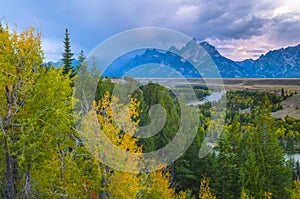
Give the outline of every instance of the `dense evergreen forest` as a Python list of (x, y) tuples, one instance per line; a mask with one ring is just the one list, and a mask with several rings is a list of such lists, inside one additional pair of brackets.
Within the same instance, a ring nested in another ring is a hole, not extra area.
[[(94, 63), (90, 73), (84, 59), (84, 54), (80, 53), (79, 62), (80, 71), (69, 66), (72, 55), (69, 40), (65, 40), (66, 51), (63, 56), (65, 67), (59, 68), (42, 65), (43, 57), (40, 34), (33, 29), (26, 30), (22, 32), (11, 32), (8, 27), (1, 27), (0, 32), (0, 187), (1, 198), (140, 198), (173, 198), (177, 199), (198, 198), (204, 199), (215, 198), (227, 199), (266, 198), (284, 199), (291, 198), (300, 198), (300, 164), (291, 160), (286, 160), (284, 154), (292, 152), (299, 152), (300, 120), (289, 117), (278, 119), (272, 118), (270, 112), (281, 109), (281, 101), (295, 94), (283, 92), (279, 94), (270, 92), (238, 91), (230, 91), (226, 93), (227, 105), (224, 129), (216, 147), (205, 158), (198, 158), (198, 153), (208, 129), (212, 122), (210, 116), (215, 110), (209, 102), (199, 105), (199, 115), (193, 115), (200, 119), (196, 137), (186, 152), (172, 164), (154, 172), (132, 173), (122, 172), (109, 167), (100, 162), (86, 147), (75, 127), (76, 123), (73, 118), (72, 105), (74, 101), (73, 88), (78, 73), (81, 77), (98, 76), (97, 63)], [(95, 115), (100, 125), (98, 130), (82, 126), (89, 137), (101, 129), (113, 143), (124, 150), (139, 153), (151, 152), (164, 146), (172, 140), (180, 125), (180, 108), (178, 99), (168, 88), (152, 82), (142, 86), (133, 78), (127, 77), (124, 84), (117, 86), (108, 78), (99, 78), (94, 105), (85, 110), (86, 117)], [(165, 108), (167, 117), (165, 125), (156, 135), (149, 138), (139, 138), (135, 136), (138, 125), (142, 126), (150, 123), (149, 112), (150, 107), (158, 103)], [(113, 119), (112, 106), (121, 106), (129, 112), (123, 120), (122, 130)], [(132, 91), (128, 104), (112, 95), (114, 89), (118, 89), (122, 96), (122, 86), (129, 88), (139, 88)], [(199, 100), (211, 93), (207, 88), (197, 86), (194, 90)]]

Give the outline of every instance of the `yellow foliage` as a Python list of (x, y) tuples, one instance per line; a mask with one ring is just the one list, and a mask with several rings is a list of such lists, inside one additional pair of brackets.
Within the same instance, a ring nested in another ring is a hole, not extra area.
[(264, 199), (272, 199), (272, 193), (270, 192), (265, 192), (265, 196)]
[(108, 91), (102, 100), (95, 104), (95, 110), (99, 113), (97, 116), (100, 128), (113, 143), (122, 149), (132, 152), (141, 152), (142, 148), (137, 146), (136, 141), (137, 143), (137, 138), (133, 137), (134, 133), (138, 130), (137, 127), (138, 122), (139, 121), (135, 122), (131, 119), (138, 117), (138, 112), (137, 108), (140, 104), (135, 100), (131, 99), (129, 105), (119, 104), (117, 97), (113, 96), (110, 101), (110, 95)]
[(135, 174), (123, 172), (116, 171), (109, 179), (109, 183), (107, 188), (107, 192), (110, 193), (110, 197), (113, 198), (122, 198), (127, 199), (136, 198), (141, 188), (140, 186), (141, 186), (139, 177)]
[[(95, 146), (100, 138), (100, 131), (104, 133), (114, 145), (126, 151), (137, 153), (142, 153), (142, 147), (137, 145), (138, 138), (132, 136), (138, 131), (137, 125), (139, 121), (137, 120), (139, 102), (135, 99), (130, 99), (130, 103), (126, 105), (119, 103), (119, 100), (113, 96), (111, 97), (109, 93), (106, 93), (104, 97), (98, 103), (94, 103), (92, 110), (86, 115), (86, 119), (94, 125), (84, 125), (83, 127), (85, 135), (84, 136), (88, 141), (93, 142)], [(104, 185), (106, 194), (111, 198), (152, 198), (156, 199), (165, 198), (165, 199), (174, 198), (175, 192), (174, 188), (170, 188), (169, 177), (170, 177), (168, 173), (163, 176), (162, 171), (158, 171), (150, 173), (130, 173), (113, 170), (113, 168), (108, 168), (104, 166), (103, 170), (105, 174), (105, 181), (108, 182)], [(105, 148), (93, 147), (92, 150), (95, 155), (101, 154), (101, 150), (105, 150)], [(131, 159), (124, 159), (124, 165), (131, 165)], [(98, 125), (93, 122), (93, 118), (97, 118)]]
[(147, 190), (146, 195), (149, 196), (145, 198), (162, 199), (169, 199), (174, 197), (175, 189), (170, 187), (169, 179), (171, 174), (167, 173), (164, 176), (162, 172), (163, 171), (155, 171), (157, 172), (152, 172), (150, 175), (151, 179), (149, 184), (148, 187), (150, 184), (150, 188)]
[(292, 190), (292, 194), (291, 198), (294, 199), (300, 199), (300, 182), (298, 179), (294, 181), (295, 188)]
[(175, 199), (188, 199), (186, 198), (187, 196), (186, 192), (181, 191), (176, 195)]
[(200, 185), (199, 196), (200, 199), (216, 199), (216, 196), (211, 193), (209, 185), (209, 179), (205, 178), (201, 181)]

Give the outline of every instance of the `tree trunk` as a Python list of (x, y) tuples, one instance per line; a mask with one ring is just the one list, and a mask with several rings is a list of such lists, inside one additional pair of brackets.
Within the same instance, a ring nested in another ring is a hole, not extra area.
[(4, 198), (11, 199), (15, 199), (17, 194), (16, 181), (17, 183), (18, 177), (18, 168), (17, 159), (11, 155), (11, 151), (7, 148), (7, 142), (5, 139), (6, 162), (6, 174), (7, 188), (3, 194)]
[(4, 198), (11, 199), (17, 198), (16, 197), (18, 192), (16, 187), (16, 183), (18, 179), (18, 164), (17, 159), (13, 154), (13, 152), (8, 145), (8, 138), (10, 138), (10, 142), (15, 140), (14, 139), (14, 138), (9, 135), (10, 134), (9, 130), (13, 131), (12, 127), (11, 126), (11, 121), (12, 117), (16, 114), (17, 110), (13, 114), (13, 106), (16, 105), (15, 97), (13, 93), (14, 87), (13, 85), (10, 90), (9, 86), (5, 86), (6, 93), (7, 109), (7, 114), (4, 120), (4, 124), (2, 124), (2, 130), (4, 134), (4, 148), (6, 159), (6, 179), (7, 187), (3, 194)]

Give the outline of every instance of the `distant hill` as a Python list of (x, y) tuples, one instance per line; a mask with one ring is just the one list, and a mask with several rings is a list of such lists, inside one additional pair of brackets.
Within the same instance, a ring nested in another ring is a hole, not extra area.
[[(56, 62), (50, 61), (43, 64), (46, 65), (53, 65), (55, 67), (59, 67), (63, 66), (63, 63), (60, 61)], [(79, 61), (75, 59), (72, 61), (72, 66), (78, 66), (79, 65)]]
[[(271, 51), (261, 56), (256, 60), (248, 59), (242, 61), (234, 61), (221, 55), (214, 46), (206, 42), (193, 42), (189, 42), (182, 49), (177, 49), (174, 47), (167, 52), (155, 49), (140, 50), (123, 55), (113, 62), (104, 72), (103, 76), (118, 77), (126, 76), (145, 77), (167, 77), (171, 78), (177, 77), (196, 78), (200, 78), (201, 76), (198, 71), (194, 68), (188, 60), (194, 60), (201, 51), (201, 46), (208, 53), (220, 72), (221, 77), (226, 78), (300, 78), (300, 45)], [(211, 71), (210, 66), (206, 66), (196, 60), (194, 62), (203, 68), (202, 73), (207, 77), (216, 77)], [(56, 67), (61, 66), (61, 62), (48, 62)], [(74, 66), (78, 65), (78, 61), (74, 59), (73, 64)], [(186, 60), (176, 54), (184, 54), (186, 59)], [(179, 72), (182, 76), (178, 76)]]

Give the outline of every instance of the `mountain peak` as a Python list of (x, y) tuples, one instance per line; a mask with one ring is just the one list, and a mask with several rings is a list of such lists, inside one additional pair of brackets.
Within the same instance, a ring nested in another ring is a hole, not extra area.
[(220, 56), (220, 54), (214, 46), (205, 41), (201, 42), (198, 44), (203, 47), (210, 55)]
[(213, 46), (207, 42), (205, 41), (201, 41), (203, 42), (199, 42), (199, 45), (204, 46), (214, 47), (213, 48), (215, 47)]
[(246, 60), (238, 63), (245, 68), (245, 70), (251, 73), (251, 77), (256, 77), (279, 78), (300, 78), (300, 45), (296, 46), (290, 46), (285, 48), (281, 48), (276, 50), (272, 50), (266, 53), (261, 55), (258, 59), (250, 61)]

